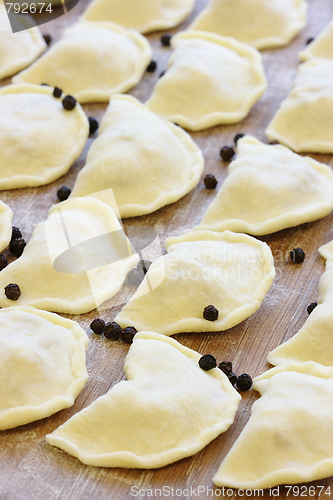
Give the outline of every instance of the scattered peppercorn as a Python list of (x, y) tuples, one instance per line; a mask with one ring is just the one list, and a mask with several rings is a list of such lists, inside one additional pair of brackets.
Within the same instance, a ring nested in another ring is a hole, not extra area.
[(217, 180), (213, 174), (207, 174), (204, 178), (204, 183), (206, 188), (209, 189), (215, 189), (217, 185)]
[(26, 243), (24, 239), (23, 238), (20, 238), (13, 240), (10, 242), (9, 249), (11, 253), (17, 257), (19, 257), (21, 256), (26, 245)]
[(294, 248), (291, 252), (290, 250), (290, 257), (293, 263), (297, 263), (298, 264), (303, 262), (305, 258), (305, 253), (302, 249), (297, 247), (298, 248)]
[(162, 45), (166, 47), (169, 46), (170, 46), (171, 35), (167, 33), (167, 34), (162, 35), (161, 40)]
[(57, 98), (60, 98), (62, 94), (62, 90), (60, 88), (56, 87), (55, 87), (53, 92), (53, 96)]
[(312, 313), (312, 312), (317, 306), (318, 305), (317, 302), (315, 302), (311, 303), (307, 308), (307, 311), (309, 315)]
[(91, 330), (96, 334), (101, 335), (105, 326), (105, 321), (99, 318), (95, 318), (90, 325)]
[(0, 271), (5, 268), (8, 264), (8, 262), (6, 256), (2, 254), (0, 254)]
[(121, 333), (121, 340), (126, 343), (131, 344), (135, 335), (137, 332), (136, 328), (132, 326), (127, 326), (129, 327), (124, 328)]
[(207, 320), (208, 321), (215, 321), (217, 320), (219, 315), (219, 311), (216, 309), (214, 305), (209, 305), (204, 309), (203, 314), (203, 318)]
[(220, 155), (223, 160), (226, 161), (230, 161), (233, 156), (234, 156), (235, 152), (233, 148), (228, 146), (223, 146), (220, 151)]
[(69, 95), (66, 95), (63, 100), (62, 102), (64, 109), (70, 111), (74, 109), (76, 105), (76, 100), (73, 96)]
[(52, 38), (49, 34), (45, 34), (44, 36), (43, 34), (43, 37), (47, 45), (49, 45), (51, 43), (52, 39)]
[(314, 37), (311, 37), (306, 40), (306, 45), (310, 44), (314, 39)]
[(148, 260), (141, 260), (137, 265), (137, 269), (138, 269), (146, 274), (148, 272), (150, 265), (151, 267), (152, 262)]
[(19, 228), (13, 226), (12, 228), (12, 232), (11, 241), (21, 238), (22, 238), (22, 234)]
[(232, 373), (232, 363), (229, 361), (222, 361), (218, 366), (218, 368), (224, 372), (227, 375), (231, 373)]
[(68, 198), (71, 193), (71, 189), (66, 186), (61, 186), (57, 191), (57, 196), (60, 201), (64, 201)]
[(236, 377), (235, 373), (231, 372), (232, 373), (227, 374), (229, 380), (232, 385), (235, 385), (237, 381), (237, 375)]
[(157, 63), (156, 62), (152, 60), (146, 69), (147, 72), (153, 72), (155, 71), (157, 67)]
[(203, 370), (208, 371), (216, 367), (217, 365), (216, 360), (214, 356), (210, 354), (205, 354), (207, 355), (202, 356), (199, 361), (199, 365)]
[(238, 140), (245, 136), (245, 134), (241, 133), (239, 133), (235, 135), (234, 140), (235, 144), (237, 144)]
[(242, 391), (246, 391), (250, 389), (252, 386), (252, 379), (248, 374), (244, 373), (237, 377), (236, 384), (237, 388)]
[(13, 300), (18, 300), (21, 295), (21, 292), (19, 286), (16, 284), (10, 284), (5, 287), (5, 294), (8, 299)]
[(130, 271), (127, 277), (127, 281), (133, 286), (139, 286), (143, 280), (144, 278), (144, 271), (137, 268), (135, 268)]
[(122, 330), (119, 324), (115, 322), (109, 322), (105, 324), (103, 332), (105, 337), (108, 339), (114, 340), (118, 340), (122, 332)]
[(166, 70), (165, 70), (161, 72), (159, 76), (160, 79), (163, 75), (164, 77), (164, 75), (166, 72)]
[(94, 117), (90, 117), (88, 118), (89, 124), (89, 133), (90, 135), (94, 133), (95, 133), (99, 126), (98, 122)]

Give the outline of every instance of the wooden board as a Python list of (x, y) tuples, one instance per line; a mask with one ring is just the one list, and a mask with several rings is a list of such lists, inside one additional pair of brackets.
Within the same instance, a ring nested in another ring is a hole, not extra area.
[[(130, 294), (130, 289), (125, 285), (117, 296), (99, 311), (79, 316), (66, 316), (78, 321), (91, 337), (87, 355), (89, 381), (72, 408), (64, 410), (46, 419), (8, 431), (0, 432), (0, 500), (103, 500), (136, 498), (144, 499), (153, 498), (216, 498), (218, 493), (212, 484), (212, 477), (249, 418), (251, 406), (258, 396), (254, 390), (244, 393), (233, 425), (198, 454), (163, 468), (151, 471), (97, 468), (86, 466), (64, 452), (48, 445), (44, 437), (73, 415), (107, 392), (109, 388), (124, 378), (123, 365), (129, 346), (121, 342), (110, 342), (91, 333), (89, 323), (98, 315), (111, 322)], [(181, 334), (174, 336), (179, 342), (201, 353), (212, 353), (219, 361), (232, 360), (236, 374), (248, 372), (252, 377), (268, 369), (266, 358), (268, 352), (296, 333), (306, 320), (308, 304), (316, 300), (318, 281), (324, 270), (324, 261), (317, 252), (319, 246), (333, 239), (333, 214), (324, 219), (259, 238), (269, 244), (274, 256), (277, 274), (274, 284), (257, 312), (239, 325), (223, 333)], [(231, 145), (236, 132), (249, 133), (266, 142), (264, 131), (283, 98), (287, 95), (296, 74), (298, 63), (297, 52), (303, 48), (308, 38), (317, 35), (333, 16), (333, 4), (328, 0), (309, 0), (308, 26), (288, 47), (262, 52), (269, 85), (268, 90), (243, 122), (232, 126), (222, 126), (190, 135), (202, 149), (205, 157), (205, 173), (214, 173), (221, 185), (227, 174), (227, 163), (220, 160), (219, 151), (223, 145)], [(56, 191), (62, 185), (73, 186), (77, 174), (84, 164), (88, 148), (94, 139), (89, 137), (85, 151), (66, 176), (47, 186), (2, 192), (0, 198), (14, 210), (14, 224), (21, 229), (25, 238), (29, 239), (36, 224), (46, 218), (50, 206), (57, 202)], [(150, 215), (124, 220), (124, 225), (143, 225), (153, 227), (157, 230), (162, 246), (166, 236), (178, 234), (198, 223), (208, 205), (216, 195), (216, 191), (206, 191), (201, 181), (196, 189), (175, 204), (165, 207)], [(147, 73), (139, 84), (131, 93), (143, 102), (148, 98), (159, 75), (165, 68), (172, 49), (162, 47), (160, 41), (161, 32), (147, 36), (154, 49), (154, 58), (158, 63), (158, 70), (152, 74)], [(89, 0), (80, 0), (79, 4), (68, 14), (42, 26), (43, 33), (51, 34), (54, 40), (58, 39), (62, 28), (74, 22)], [(289, 251), (298, 246), (304, 249), (307, 257), (302, 265), (295, 266), (288, 259)], [(101, 119), (107, 104), (91, 104), (83, 106), (88, 115)], [(206, 4), (208, 0), (197, 0), (195, 11), (183, 25), (170, 33), (186, 28), (194, 17)], [(330, 486), (333, 496), (333, 478), (310, 483), (306, 486)], [(333, 166), (332, 155), (310, 155), (318, 160)], [(239, 492), (228, 489), (221, 497), (240, 498)], [(280, 487), (279, 498), (290, 498), (297, 490), (287, 495), (287, 489)], [(303, 489), (304, 496), (318, 499), (318, 487), (312, 496)], [(153, 248), (144, 257), (154, 259), (157, 250)], [(268, 490), (262, 498), (271, 498)], [(164, 488), (160, 493), (151, 490)], [(2, 85), (11, 83), (8, 78)], [(321, 498), (330, 498), (322, 493)]]

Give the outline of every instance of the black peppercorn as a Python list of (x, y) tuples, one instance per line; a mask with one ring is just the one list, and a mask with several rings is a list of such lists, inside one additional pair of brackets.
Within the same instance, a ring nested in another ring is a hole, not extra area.
[(162, 35), (161, 40), (162, 45), (166, 47), (169, 46), (170, 46), (171, 35), (167, 33), (167, 34)]
[(230, 161), (233, 156), (234, 156), (235, 152), (233, 148), (228, 146), (225, 146), (221, 148), (220, 153), (221, 158), (225, 161)]
[(5, 288), (5, 294), (8, 299), (13, 300), (18, 300), (21, 295), (21, 292), (19, 286), (16, 284), (8, 284)]
[(95, 133), (99, 126), (98, 122), (94, 117), (90, 117), (88, 118), (89, 124), (89, 133), (90, 135), (94, 133)]
[(17, 257), (19, 257), (21, 256), (26, 245), (26, 243), (24, 239), (22, 238), (17, 238), (19, 239), (12, 240), (9, 245), (9, 249), (11, 253)]
[(226, 375), (230, 374), (232, 371), (232, 363), (229, 361), (222, 361), (218, 366), (219, 369), (223, 371)]
[(62, 186), (58, 189), (57, 194), (57, 196), (60, 201), (64, 201), (68, 198), (71, 193), (71, 189), (66, 186)]
[(103, 332), (105, 337), (108, 339), (114, 340), (118, 340), (122, 332), (122, 330), (119, 324), (115, 322), (109, 322), (105, 324)]
[(141, 260), (137, 265), (137, 269), (145, 273), (143, 274), (146, 274), (149, 269), (149, 268), (151, 265), (152, 264), (151, 261), (147, 260)]
[(104, 320), (103, 320), (99, 318), (95, 318), (90, 325), (91, 330), (96, 334), (100, 335), (104, 332), (103, 331), (105, 324)]
[(164, 77), (164, 75), (166, 72), (166, 70), (165, 70), (161, 72), (159, 76), (160, 79), (163, 75)]
[(318, 305), (317, 302), (315, 302), (311, 303), (307, 308), (307, 311), (309, 315), (312, 313), (312, 312), (317, 306)]
[(70, 111), (74, 109), (76, 105), (76, 100), (73, 96), (69, 95), (66, 95), (63, 100), (62, 102), (64, 109)]
[(229, 380), (232, 385), (235, 385), (237, 381), (237, 376), (232, 372), (227, 374)]
[(217, 180), (213, 174), (207, 174), (204, 178), (204, 183), (206, 188), (209, 189), (215, 189), (217, 185)]
[(155, 71), (157, 67), (157, 63), (156, 62), (152, 60), (146, 69), (147, 72), (153, 72)]
[(245, 134), (241, 133), (239, 133), (235, 135), (234, 140), (235, 144), (237, 144), (238, 140), (242, 138), (242, 136), (243, 138)]
[(2, 254), (0, 254), (0, 271), (5, 268), (8, 264), (8, 262), (6, 256)]
[(244, 373), (237, 377), (236, 384), (237, 388), (242, 391), (246, 391), (250, 389), (252, 386), (252, 379), (248, 374)]
[(43, 37), (47, 45), (49, 45), (51, 43), (52, 39), (52, 38), (49, 34), (45, 34), (44, 36), (43, 34)]
[(121, 333), (121, 340), (126, 343), (131, 344), (135, 335), (137, 332), (136, 328), (132, 326), (127, 326), (129, 327), (124, 328)]
[(132, 270), (128, 273), (127, 280), (132, 286), (139, 286), (143, 280), (144, 278), (144, 271), (140, 269), (136, 268)]
[(57, 98), (60, 98), (62, 94), (62, 90), (60, 88), (56, 87), (55, 87), (53, 91), (53, 96)]
[(203, 370), (208, 371), (216, 367), (217, 365), (215, 357), (210, 354), (205, 354), (207, 355), (202, 356), (199, 361), (199, 365)]
[(203, 314), (203, 318), (207, 320), (208, 321), (215, 321), (217, 320), (219, 315), (219, 311), (216, 309), (214, 305), (209, 305), (204, 309)]
[(290, 259), (291, 259), (293, 263), (297, 263), (298, 264), (303, 262), (305, 258), (305, 253), (302, 249), (297, 247), (298, 248), (294, 248), (291, 252), (290, 250)]
[(21, 238), (22, 238), (22, 234), (19, 228), (13, 226), (12, 228), (12, 232), (11, 241)]
[(314, 37), (311, 37), (306, 40), (306, 45), (310, 44), (314, 39)]

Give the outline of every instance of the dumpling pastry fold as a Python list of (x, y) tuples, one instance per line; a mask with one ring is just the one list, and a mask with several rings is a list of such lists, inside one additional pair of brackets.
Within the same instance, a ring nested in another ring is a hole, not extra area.
[(0, 430), (8, 429), (47, 417), (60, 410), (73, 405), (76, 398), (84, 386), (88, 378), (85, 361), (85, 353), (88, 343), (88, 338), (85, 332), (76, 322), (63, 318), (58, 315), (35, 309), (31, 307), (13, 307), (0, 310)]
[(179, 127), (158, 117), (133, 97), (125, 95), (116, 95), (112, 98), (99, 130), (100, 135), (89, 149), (86, 166), (79, 172), (71, 197), (90, 195), (112, 187), (121, 218), (136, 216), (152, 212), (167, 204), (177, 201), (197, 185), (204, 168), (204, 160), (201, 152), (189, 135)]
[(107, 394), (101, 397), (46, 437), (48, 443), (63, 449), (86, 464), (104, 467), (148, 468), (158, 468), (195, 454), (221, 433), (227, 430), (232, 423), (241, 398), (222, 371), (216, 368), (206, 372), (199, 367), (200, 354), (183, 346), (174, 340), (154, 333), (142, 332), (136, 335), (125, 362), (125, 371), (128, 381), (122, 381), (111, 388)]
[[(121, 287), (129, 270), (138, 262), (138, 256), (134, 253), (112, 209), (101, 201), (91, 198), (79, 198), (51, 207), (48, 219), (37, 225), (21, 257), (7, 266), (0, 274), (0, 308), (15, 305), (27, 305), (42, 309), (65, 313), (80, 314), (94, 309), (115, 295)], [(11, 283), (19, 284), (21, 295), (15, 303), (4, 295), (4, 287)]]
[(0, 190), (11, 189), (44, 185), (54, 181), (66, 173), (82, 152), (89, 134), (89, 122), (79, 103), (72, 111), (66, 111), (63, 107), (61, 100), (52, 96), (53, 88), (28, 84), (17, 84), (0, 88), (0, 154), (1, 158), (0, 181)]
[(89, 4), (82, 17), (85, 19), (93, 21), (108, 21), (116, 23), (125, 27), (135, 29), (142, 33), (147, 33), (158, 30), (170, 29), (178, 25), (186, 19), (193, 9), (195, 0), (142, 0), (139, 2), (136, 0), (95, 0)]
[(8, 245), (11, 239), (12, 235), (12, 224), (13, 212), (8, 205), (0, 201), (0, 252), (5, 249)]
[(314, 58), (333, 59), (333, 18), (331, 21), (322, 33), (321, 33), (298, 54), (301, 61), (305, 61)]
[[(13, 33), (9, 22), (7, 13), (2, 0), (0, 0), (0, 34), (1, 38), (0, 51), (0, 80), (8, 77), (27, 67), (28, 66), (43, 53), (47, 46), (47, 45), (42, 36), (38, 27), (35, 27), (19, 33)], [(25, 14), (24, 17), (29, 16), (30, 15)]]
[(312, 59), (300, 65), (296, 78), (289, 96), (283, 101), (267, 128), (265, 133), (270, 140), (276, 140), (298, 152), (333, 153), (333, 88), (332, 84), (333, 66), (333, 61), (322, 59)]
[(227, 177), (215, 198), (206, 211), (197, 229), (210, 229), (216, 231), (228, 230), (256, 235), (267, 234), (315, 220), (330, 214), (333, 208), (333, 174), (331, 168), (309, 157), (302, 157), (294, 153), (282, 145), (267, 145), (250, 136), (246, 136), (237, 142), (237, 159), (230, 163)]
[(332, 434), (333, 396), (333, 372), (331, 368), (325, 368), (318, 363), (308, 362), (307, 363), (286, 365), (270, 370), (255, 378), (253, 387), (260, 392), (261, 398), (253, 404), (250, 418), (241, 434), (222, 463), (213, 480), (215, 485), (246, 489), (267, 488), (282, 484), (292, 484), (311, 481), (331, 476), (333, 472), (333, 438)]
[[(221, 331), (233, 327), (254, 313), (260, 306), (273, 281), (275, 274), (272, 254), (268, 246), (264, 243), (244, 234), (237, 234), (227, 231), (220, 233), (209, 231), (198, 231), (167, 239), (166, 243), (168, 254), (158, 259), (152, 264), (139, 288), (115, 319), (122, 327), (133, 325), (138, 330), (152, 330), (165, 335), (171, 335), (181, 332)], [(207, 305), (214, 305), (219, 312), (217, 321), (209, 321), (202, 316)]]
[(94, 22), (82, 21), (64, 30), (61, 40), (53, 45), (50, 50), (30, 67), (14, 77), (12, 82), (27, 82), (39, 84), (45, 81), (50, 85), (60, 87), (65, 94), (73, 95), (80, 103), (93, 102), (107, 102), (112, 94), (127, 91), (136, 85), (141, 79), (151, 59), (152, 52), (149, 43), (144, 37), (134, 30), (127, 30), (116, 24), (105, 22)]
[(239, 122), (248, 114), (251, 108), (264, 92), (267, 86), (260, 53), (254, 48), (230, 38), (211, 33), (195, 31), (184, 31), (172, 37), (171, 44), (175, 51), (169, 60), (167, 72), (159, 80), (151, 96), (146, 103), (151, 110), (169, 120), (177, 123), (185, 128), (196, 131), (219, 125)]
[(258, 49), (263, 49), (283, 46), (288, 44), (306, 25), (307, 3), (303, 0), (210, 0), (208, 6), (198, 15), (190, 26), (191, 30), (199, 30), (217, 33), (224, 36), (229, 36), (248, 44)]

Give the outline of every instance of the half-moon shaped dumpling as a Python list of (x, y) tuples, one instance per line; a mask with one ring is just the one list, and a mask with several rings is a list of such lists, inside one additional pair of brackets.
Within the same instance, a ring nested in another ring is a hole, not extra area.
[(149, 43), (144, 37), (134, 30), (127, 30), (116, 24), (104, 22), (94, 22), (82, 21), (66, 29), (63, 33), (61, 40), (53, 45), (50, 50), (30, 67), (14, 77), (12, 82), (29, 82), (39, 84), (44, 83), (61, 88), (65, 94), (73, 95), (80, 102), (103, 102), (108, 101), (111, 95), (118, 92), (126, 92), (140, 81), (151, 59), (151, 49)]
[[(13, 33), (9, 22), (7, 13), (2, 0), (0, 0), (0, 31), (1, 35), (0, 52), (0, 80), (8, 77), (27, 67), (38, 57), (43, 53), (47, 46), (37, 26), (35, 27), (19, 33)], [(29, 16), (25, 15), (23, 17)]]
[(310, 43), (298, 54), (301, 61), (303, 61), (314, 58), (318, 58), (329, 59), (333, 60), (333, 19), (328, 25), (323, 32)]
[(307, 3), (303, 0), (210, 0), (208, 6), (195, 18), (194, 22), (190, 25), (190, 29), (214, 32), (224, 36), (229, 36), (248, 44), (258, 49), (272, 48), (286, 45), (306, 26)]
[(60, 410), (73, 405), (75, 399), (81, 391), (88, 378), (85, 361), (85, 353), (88, 343), (88, 336), (77, 323), (54, 314), (28, 307), (11, 307), (0, 311), (0, 430), (8, 429), (47, 417)]
[(215, 485), (243, 489), (269, 488), (281, 484), (288, 485), (316, 480), (331, 476), (333, 472), (333, 443), (332, 426), (333, 404), (333, 369), (324, 367), (314, 362), (296, 363), (272, 369), (255, 378), (253, 387), (263, 396), (253, 404), (250, 418), (244, 429), (222, 463), (213, 480)]
[[(254, 313), (260, 306), (274, 279), (275, 271), (271, 251), (265, 243), (244, 234), (237, 234), (227, 231), (220, 233), (209, 231), (197, 231), (177, 237), (167, 238), (166, 243), (168, 254), (158, 259), (152, 264), (139, 288), (115, 319), (122, 327), (132, 325), (138, 330), (152, 330), (165, 335), (171, 335), (182, 332), (220, 331), (233, 327)], [(204, 311), (207, 306), (214, 306), (218, 313), (217, 317), (204, 318)]]
[(0, 154), (1, 158), (0, 185), (1, 190), (44, 185), (54, 181), (66, 173), (74, 162), (80, 155), (84, 147), (89, 134), (89, 122), (84, 112), (78, 103), (72, 111), (65, 110), (60, 99), (53, 97), (53, 89), (49, 87), (26, 84), (17, 84), (0, 88)]
[[(113, 211), (109, 206), (94, 198), (77, 198), (52, 207), (48, 219), (37, 225), (21, 257), (7, 266), (0, 274), (0, 308), (15, 305), (27, 305), (42, 309), (65, 313), (78, 314), (90, 311), (115, 295), (121, 287), (128, 273), (138, 260)], [(3, 289), (9, 284), (18, 284), (22, 295), (15, 302), (6, 297)]]
[(200, 354), (183, 346), (174, 340), (154, 333), (142, 332), (136, 335), (125, 362), (125, 371), (128, 381), (122, 381), (111, 388), (107, 394), (101, 397), (46, 437), (48, 443), (63, 449), (86, 464), (105, 467), (146, 468), (158, 468), (195, 454), (220, 434), (228, 429), (232, 423), (241, 397), (232, 386), (224, 373), (217, 368), (205, 371), (199, 367)]
[(177, 201), (197, 185), (204, 168), (204, 162), (201, 151), (183, 129), (157, 116), (133, 97), (119, 94), (112, 97), (109, 107), (99, 129), (100, 135), (94, 142), (89, 151), (86, 165), (79, 174), (72, 192), (72, 197), (89, 195), (112, 187), (121, 218), (136, 216), (152, 212), (167, 204)]
[(151, 110), (185, 128), (196, 131), (208, 128), (216, 125), (240, 122), (249, 112), (251, 108), (264, 92), (267, 86), (260, 53), (254, 48), (228, 37), (222, 37), (216, 34), (196, 31), (186, 31), (178, 34), (172, 38), (171, 44), (175, 51), (169, 60), (167, 72), (159, 79), (151, 96), (146, 103)]
[(238, 152), (236, 160), (229, 164), (229, 174), (215, 198), (204, 215), (200, 224), (196, 229), (210, 229), (216, 231), (228, 230), (256, 235), (267, 234), (310, 221), (316, 220), (329, 214), (333, 208), (333, 174), (331, 169), (309, 157), (302, 157), (294, 153), (282, 145), (267, 145), (250, 136), (246, 136), (237, 142)]
[(0, 201), (0, 252), (7, 247), (11, 239), (12, 235), (12, 224), (13, 212), (8, 205)]
[(88, 5), (83, 14), (83, 18), (94, 21), (108, 21), (116, 23), (125, 27), (135, 29), (142, 33), (146, 33), (154, 31), (173, 28), (186, 19), (193, 9), (195, 0), (142, 0), (138, 2), (138, 0), (95, 0)]
[(303, 152), (333, 153), (333, 88), (332, 84), (333, 66), (333, 61), (322, 59), (312, 59), (299, 66), (298, 74), (288, 97), (283, 101), (266, 130), (267, 137), (271, 140), (276, 140), (298, 152)]

